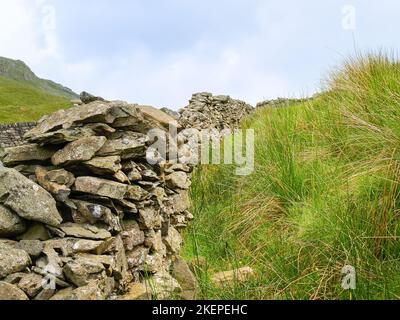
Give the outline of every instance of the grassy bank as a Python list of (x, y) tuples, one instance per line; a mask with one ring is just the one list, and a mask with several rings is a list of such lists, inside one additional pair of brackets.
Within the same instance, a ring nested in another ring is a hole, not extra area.
[(67, 98), (51, 95), (26, 83), (21, 82), (2, 77), (0, 77), (0, 123), (25, 122), (37, 120), (46, 114), (49, 114), (57, 110), (70, 107), (72, 105)]
[[(400, 299), (400, 205), (399, 201), (400, 163), (400, 64), (383, 56), (358, 58), (345, 64), (342, 69), (332, 75), (327, 84), (326, 92), (314, 100), (287, 108), (258, 110), (243, 126), (255, 129), (256, 135), (255, 171), (248, 177), (236, 177), (231, 166), (204, 166), (195, 173), (192, 191), (193, 211), (196, 218), (186, 236), (186, 257), (205, 256), (209, 265), (200, 276), (203, 298), (215, 299)], [(236, 284), (233, 288), (220, 290), (213, 288), (208, 279), (211, 273), (248, 265), (257, 270), (257, 278), (242, 285)], [(357, 290), (346, 291), (341, 288), (342, 268), (346, 265), (355, 266), (357, 273)]]

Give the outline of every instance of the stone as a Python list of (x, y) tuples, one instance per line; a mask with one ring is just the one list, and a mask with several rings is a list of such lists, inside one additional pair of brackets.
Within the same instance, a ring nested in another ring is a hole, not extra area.
[(92, 159), (98, 150), (99, 151), (107, 141), (106, 137), (100, 136), (94, 136), (92, 137), (82, 138), (82, 139), (72, 142), (67, 145), (62, 149), (55, 153), (52, 157), (52, 163), (57, 166), (62, 165), (71, 164), (79, 162), (87, 161)]
[(166, 183), (168, 187), (174, 189), (174, 188), (185, 189), (189, 189), (190, 185), (190, 183), (187, 174), (184, 172), (173, 172), (173, 173), (167, 176), (166, 177)]
[(134, 283), (129, 285), (126, 291), (128, 291), (123, 295), (118, 297), (118, 300), (126, 300), (130, 301), (139, 300), (151, 300), (152, 298), (151, 292), (150, 288), (145, 285), (147, 284), (139, 283)]
[(86, 127), (77, 127), (53, 131), (35, 135), (34, 137), (30, 137), (28, 141), (40, 144), (53, 145), (63, 144), (68, 143), (81, 139), (96, 135), (95, 131), (89, 127), (85, 126)]
[(144, 232), (140, 230), (139, 224), (134, 220), (125, 220), (123, 224), (123, 231), (121, 234), (121, 238), (123, 241), (124, 246), (126, 250), (132, 250), (136, 247), (144, 243), (145, 239), (145, 237)]
[(69, 172), (64, 169), (60, 169), (58, 170), (51, 170), (46, 172), (46, 179), (51, 182), (61, 185), (65, 185), (66, 187), (70, 188), (74, 185), (75, 179), (74, 175), (70, 172)]
[(78, 177), (75, 182), (75, 190), (78, 191), (91, 194), (96, 195), (107, 197), (112, 199), (116, 199), (123, 200), (127, 191), (127, 185), (103, 179), (91, 177)]
[(50, 181), (49, 177), (47, 175), (47, 170), (41, 167), (37, 167), (35, 172), (37, 181), (39, 185), (49, 192), (59, 201), (63, 202), (67, 200), (71, 192), (71, 189), (65, 185), (60, 184)]
[(16, 249), (8, 245), (0, 244), (0, 279), (4, 278), (9, 275), (15, 273), (19, 272), (24, 270), (32, 264), (31, 260), (29, 256), (24, 250)]
[(108, 156), (119, 156), (123, 159), (134, 159), (139, 157), (143, 157), (145, 153), (146, 144), (148, 140), (147, 136), (143, 134), (134, 132), (116, 132), (108, 136), (108, 140), (101, 149), (97, 152), (97, 156), (103, 157)]
[(42, 252), (44, 248), (43, 242), (38, 240), (20, 240), (15, 246), (16, 250), (17, 249), (23, 250), (28, 253), (30, 257), (35, 258), (39, 256)]
[(47, 191), (18, 172), (12, 169), (0, 168), (0, 198), (4, 205), (10, 208), (21, 217), (27, 220), (41, 222), (53, 226), (57, 226), (63, 221), (57, 209), (55, 200)]
[(34, 299), (34, 300), (41, 301), (45, 301), (49, 300), (54, 296), (55, 292), (55, 290), (48, 288), (49, 289), (44, 289), (39, 292)]
[(123, 171), (119, 171), (113, 175), (113, 178), (119, 182), (122, 183), (126, 184), (130, 184), (130, 180), (129, 179)]
[(74, 223), (65, 223), (61, 225), (60, 224), (59, 229), (62, 231), (68, 236), (79, 238), (98, 240), (101, 240), (106, 239), (111, 237), (111, 233), (106, 230), (95, 227), (97, 226), (87, 225), (82, 225)]
[(233, 286), (237, 283), (241, 283), (247, 281), (256, 275), (253, 269), (249, 267), (243, 267), (243, 268), (227, 271), (222, 272), (215, 274), (211, 277), (211, 281), (216, 287)]
[(72, 200), (76, 207), (76, 210), (73, 210), (73, 215), (74, 222), (82, 224), (88, 223), (92, 224), (96, 224), (97, 222), (102, 221), (110, 227), (110, 230), (113, 230), (117, 232), (121, 232), (121, 227), (119, 217), (114, 215), (109, 208), (101, 205), (79, 200)]
[(157, 211), (153, 206), (147, 206), (139, 210), (139, 222), (143, 228), (150, 229), (161, 228), (161, 217), (158, 209)]
[(84, 162), (84, 165), (88, 167), (94, 174), (103, 175), (111, 175), (115, 174), (121, 170), (122, 169), (122, 165), (120, 164), (121, 160), (122, 159), (118, 156), (111, 156), (107, 157), (98, 157), (94, 158), (90, 161)]
[(183, 291), (176, 279), (173, 278), (168, 272), (164, 271), (159, 271), (152, 277), (146, 281), (149, 288), (150, 288), (154, 299), (159, 300), (171, 299), (174, 295), (178, 295)]
[(154, 252), (159, 254), (163, 256), (163, 257), (166, 256), (167, 252), (166, 247), (163, 242), (161, 230), (153, 231), (155, 230), (149, 230), (146, 234), (145, 244), (154, 254)]
[(164, 238), (164, 243), (169, 251), (174, 254), (179, 254), (180, 251), (183, 243), (183, 240), (181, 235), (175, 228), (171, 227), (168, 232), (168, 236)]
[(64, 266), (63, 271), (68, 281), (74, 284), (75, 286), (80, 287), (87, 285), (89, 281), (98, 279), (106, 277), (104, 273), (105, 269), (104, 265), (100, 262), (82, 258), (77, 259), (72, 261), (68, 263)]
[(111, 278), (104, 279), (91, 281), (85, 286), (74, 289), (73, 288), (69, 288), (61, 290), (54, 295), (50, 300), (70, 300), (75, 301), (84, 300), (91, 301), (102, 300), (106, 300), (111, 294), (115, 286), (115, 281)]
[(179, 129), (181, 128), (181, 126), (176, 119), (175, 119), (163, 111), (150, 106), (138, 106), (139, 109), (147, 120), (151, 120), (160, 125), (165, 129), (169, 129), (169, 125)]
[(105, 101), (102, 97), (98, 97), (91, 94), (85, 91), (83, 91), (80, 95), (80, 101), (85, 104), (86, 104), (97, 101)]
[(45, 161), (50, 159), (53, 155), (55, 151), (53, 149), (39, 146), (38, 144), (28, 144), (19, 146), (5, 149), (5, 155), (2, 160), (3, 164), (7, 166), (15, 165), (22, 162), (33, 161), (35, 160), (40, 161)]
[(38, 240), (45, 241), (49, 239), (50, 235), (48, 230), (43, 224), (39, 223), (33, 223), (24, 234), (18, 237), (19, 240)]
[(25, 232), (27, 228), (27, 226), (26, 222), (22, 219), (15, 213), (12, 211), (1, 205), (0, 206), (0, 237), (13, 237), (21, 234)]
[(173, 266), (173, 271), (172, 276), (177, 280), (180, 285), (182, 289), (182, 298), (185, 300), (196, 300), (199, 290), (199, 286), (198, 282), (196, 278), (190, 269), (186, 261), (180, 258), (179, 258), (174, 261)]
[(95, 252), (102, 246), (104, 242), (102, 241), (86, 240), (82, 239), (75, 242), (72, 248), (75, 254), (76, 253), (86, 253)]
[[(147, 248), (142, 247), (138, 247), (133, 250), (129, 251), (126, 251), (126, 256), (129, 269), (133, 269), (136, 267), (142, 266), (145, 262), (147, 258), (149, 253), (149, 249)], [(152, 272), (154, 269), (148, 271)]]
[(139, 201), (146, 199), (148, 197), (149, 193), (145, 190), (139, 186), (133, 185), (127, 187), (127, 191), (125, 195), (125, 198), (130, 200)]
[(20, 289), (16, 286), (5, 282), (0, 282), (0, 300), (5, 301), (25, 300), (29, 300), (29, 299), (25, 293)]
[(118, 101), (108, 103), (99, 101), (77, 107), (70, 108), (65, 110), (60, 110), (48, 116), (38, 123), (36, 127), (29, 131), (24, 136), (24, 138), (29, 140), (37, 136), (50, 132), (62, 129), (66, 129), (80, 125), (97, 123), (110, 124), (114, 123), (119, 118), (128, 117), (131, 115), (125, 109), (128, 105), (127, 103)]
[(173, 195), (170, 197), (172, 204), (174, 212), (179, 213), (183, 212), (189, 209), (190, 205), (190, 200), (189, 193), (187, 190), (183, 190), (178, 193)]
[(155, 252), (156, 253), (148, 254), (145, 258), (144, 265), (140, 268), (144, 271), (150, 273), (156, 273), (161, 270), (165, 269), (163, 255)]
[(21, 279), (18, 284), (18, 287), (22, 290), (31, 298), (35, 297), (43, 288), (43, 277), (35, 273), (29, 273), (24, 275)]

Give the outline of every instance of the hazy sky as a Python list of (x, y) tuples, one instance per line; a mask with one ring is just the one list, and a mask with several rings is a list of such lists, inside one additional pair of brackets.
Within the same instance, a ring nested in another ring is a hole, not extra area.
[(19, 0), (0, 0), (0, 56), (24, 60), (39, 76), (51, 79), (70, 87), (77, 92), (87, 90), (110, 99), (119, 99), (162, 107), (167, 106), (175, 109), (185, 106), (192, 93), (202, 91), (208, 91), (218, 94), (228, 94), (254, 104), (264, 99), (280, 96), (301, 96), (311, 94), (318, 90), (327, 74), (347, 56), (355, 53), (356, 49), (361, 51), (384, 49), (396, 52), (400, 45), (400, 2), (396, 0), (228, 0)]

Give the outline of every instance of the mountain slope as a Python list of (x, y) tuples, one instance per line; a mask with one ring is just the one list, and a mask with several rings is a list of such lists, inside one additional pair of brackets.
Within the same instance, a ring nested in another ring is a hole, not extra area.
[(50, 80), (42, 79), (36, 76), (26, 64), (22, 61), (18, 60), (14, 60), (2, 57), (0, 57), (0, 76), (10, 79), (25, 83), (42, 90), (49, 94), (64, 97), (69, 99), (73, 99), (79, 96), (70, 89), (65, 87)]
[[(191, 194), (193, 204), (192, 211), (196, 219), (186, 237), (186, 257), (205, 256), (209, 267), (199, 274), (203, 297), (218, 299), (398, 299), (400, 295), (400, 174), (400, 64), (385, 57), (365, 57), (346, 63), (343, 69), (332, 75), (326, 92), (311, 101), (286, 108), (258, 110), (243, 126), (255, 129), (255, 172), (246, 177), (236, 177), (232, 166), (204, 166), (195, 173)], [(221, 290), (213, 287), (209, 280), (211, 273), (248, 265), (257, 270), (257, 277), (251, 281)], [(346, 264), (354, 267), (356, 272), (356, 290), (346, 290), (342, 288), (343, 268)]]
[(18, 81), (0, 76), (0, 123), (25, 122), (34, 121), (40, 119), (43, 115), (51, 113), (59, 109), (71, 107), (72, 105), (68, 99), (61, 96), (52, 95), (24, 81)]

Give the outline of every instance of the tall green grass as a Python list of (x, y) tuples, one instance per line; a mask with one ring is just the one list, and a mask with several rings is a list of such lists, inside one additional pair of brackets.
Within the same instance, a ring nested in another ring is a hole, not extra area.
[[(312, 101), (281, 109), (261, 109), (244, 122), (244, 128), (255, 128), (256, 170), (248, 177), (236, 177), (232, 166), (204, 166), (196, 171), (192, 190), (193, 211), (196, 219), (186, 235), (186, 257), (205, 256), (208, 261), (208, 268), (199, 274), (203, 299), (400, 299), (400, 149), (400, 63), (383, 55), (370, 55), (350, 60), (338, 71), (332, 74), (323, 93)], [(209, 274), (245, 265), (253, 267), (257, 272), (256, 278), (244, 284), (237, 283), (231, 288), (215, 289), (209, 281)], [(357, 289), (348, 291), (341, 288), (342, 268), (346, 265), (355, 266), (357, 274)]]
[(0, 76), (0, 123), (25, 122), (38, 120), (44, 115), (49, 114), (58, 110), (67, 108), (71, 106), (71, 104), (67, 98), (52, 95), (46, 92), (32, 86), (26, 83), (13, 80), (6, 78)]

